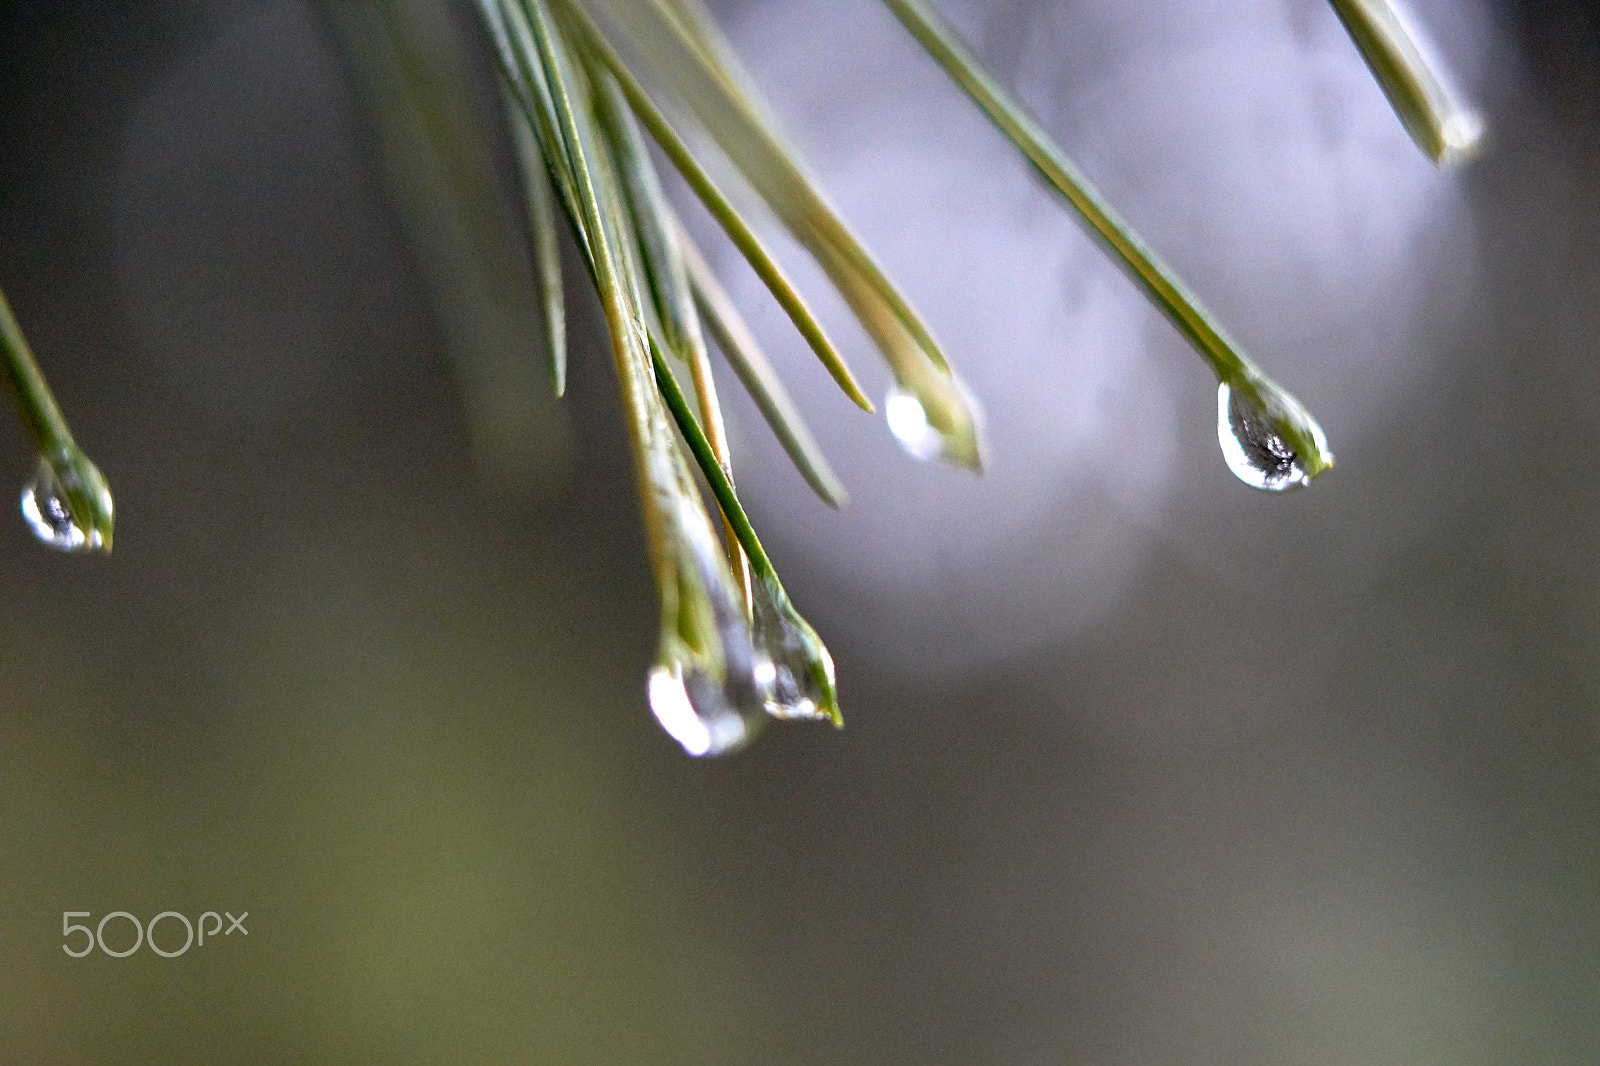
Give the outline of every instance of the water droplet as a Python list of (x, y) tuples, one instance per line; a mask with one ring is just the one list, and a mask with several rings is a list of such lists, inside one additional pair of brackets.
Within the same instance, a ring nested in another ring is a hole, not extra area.
[(907, 453), (921, 461), (937, 461), (979, 471), (982, 465), (982, 413), (979, 403), (958, 379), (930, 373), (920, 392), (899, 382), (887, 393), (885, 413), (891, 431)]
[(813, 669), (813, 664), (823, 670), (831, 682), (834, 672), (833, 662), (826, 648), (803, 621), (786, 618), (765, 591), (758, 587), (755, 593), (754, 639), (768, 656), (766, 671), (770, 679), (770, 691), (765, 703), (766, 712), (776, 718), (786, 720), (814, 720), (831, 718), (830, 703)]
[[(1275, 393), (1272, 400), (1284, 409), (1274, 415), (1225, 382), (1218, 387), (1218, 432), (1220, 445), (1229, 468), (1241, 481), (1253, 487), (1269, 491), (1282, 491), (1303, 486), (1333, 462), (1320, 428), (1288, 394)], [(1297, 422), (1301, 438), (1311, 445), (1316, 454), (1308, 457), (1294, 444), (1292, 425)]]
[[(742, 604), (704, 511), (686, 494), (664, 514), (672, 519), (669, 529), (678, 546), (679, 587), (669, 606), (660, 660), (649, 676), (648, 691), (651, 707), (661, 725), (692, 756), (715, 756), (738, 750), (752, 739), (766, 719), (765, 713), (776, 671), (766, 654), (754, 645)], [(684, 630), (679, 608), (686, 604), (695, 604), (699, 621)]]
[(41, 457), (35, 476), (25, 488), (21, 498), (21, 510), (32, 530), (41, 542), (64, 551), (105, 550), (102, 532), (97, 528), (87, 528), (76, 519), (68, 502), (67, 492), (50, 463)]
[(661, 726), (693, 757), (718, 756), (738, 750), (754, 737), (763, 719), (760, 714), (743, 713), (729, 700), (725, 685), (719, 685), (702, 671), (691, 669), (686, 673), (681, 663), (669, 666), (659, 665), (649, 675), (648, 692), (651, 708)]

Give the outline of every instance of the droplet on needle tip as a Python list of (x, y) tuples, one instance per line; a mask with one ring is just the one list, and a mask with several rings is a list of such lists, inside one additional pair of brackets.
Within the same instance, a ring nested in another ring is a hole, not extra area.
[(885, 415), (892, 433), (905, 451), (918, 460), (939, 462), (981, 472), (984, 452), (982, 410), (976, 399), (958, 379), (941, 375), (929, 375), (922, 388), (916, 389), (899, 382), (888, 393), (885, 404)]
[(1272, 403), (1282, 409), (1272, 412), (1226, 381), (1218, 387), (1218, 436), (1223, 455), (1231, 471), (1244, 483), (1258, 489), (1277, 492), (1306, 486), (1313, 477), (1333, 464), (1321, 428), (1288, 394), (1272, 394)]
[[(70, 552), (109, 550), (109, 541), (102, 524), (83, 521), (74, 511), (68, 490), (49, 461), (40, 457), (35, 475), (25, 487), (21, 499), (21, 510), (32, 531), (41, 542), (57, 549)], [(103, 502), (97, 500), (104, 511), (108, 525), (111, 506), (109, 492), (103, 492)], [(78, 486), (100, 495), (103, 490), (103, 478), (101, 485)], [(69, 468), (66, 477), (74, 477)]]
[(745, 746), (758, 733), (763, 717), (758, 708), (753, 712), (729, 699), (725, 689), (703, 673), (692, 668), (686, 671), (681, 663), (658, 665), (649, 673), (648, 694), (651, 709), (661, 726), (693, 757), (717, 756), (734, 752)]

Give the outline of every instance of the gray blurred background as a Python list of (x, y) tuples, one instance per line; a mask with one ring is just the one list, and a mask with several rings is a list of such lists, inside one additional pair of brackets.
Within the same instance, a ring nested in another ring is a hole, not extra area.
[[(652, 722), (643, 695), (657, 624), (611, 370), (592, 299), (574, 299), (572, 389), (558, 409), (520, 355), (528, 324), (517, 237), (452, 243), (381, 108), (336, 12), (300, 0), (14, 1), (0, 12), (0, 278), (77, 432), (118, 493), (116, 554), (67, 558), (35, 545), (18, 515), (0, 525), (0, 1062), (13, 1063), (1577, 1064), (1600, 1058), (1600, 498), (1588, 458), (1600, 445), (1600, 23), (1585, 0), (1433, 0), (1417, 10), (1492, 125), (1491, 151), (1461, 174), (1438, 175), (1409, 145), (1331, 13), (1319, 0), (971, 0), (943, 5), (1129, 217), (1326, 427), (1340, 466), (1306, 492), (1271, 498), (1234, 482), (1217, 453), (1210, 375), (875, 4), (860, 0), (722, 3), (717, 7), (829, 190), (925, 311), (989, 411), (994, 456), (984, 480), (915, 464), (829, 385), (731, 255), (720, 261), (855, 494), (842, 515), (812, 499), (743, 401), (731, 404), (743, 488), (790, 590), (837, 656), (848, 729), (782, 728), (725, 762), (692, 763)], [(67, 912), (248, 911), (247, 930), (178, 956), (66, 957), (58, 923)], [(439, 49), (475, 70), (473, 107), (493, 126), (480, 43), (464, 9), (439, 22)], [(819, 300), (850, 357), (882, 389), (888, 381), (837, 304)], [(33, 457), (15, 418), (0, 418), (0, 462), (20, 489)], [(475, 200), (479, 235), (515, 214), (505, 181)], [(477, 164), (506, 177), (499, 140)]]

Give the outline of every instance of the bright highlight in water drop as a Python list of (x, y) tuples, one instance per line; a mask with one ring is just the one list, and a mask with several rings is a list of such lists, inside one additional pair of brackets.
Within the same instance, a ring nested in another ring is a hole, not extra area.
[(762, 660), (762, 674), (767, 690), (764, 706), (767, 714), (779, 720), (826, 720), (832, 718), (831, 701), (814, 671), (819, 669), (825, 676), (830, 689), (833, 684), (834, 664), (826, 648), (798, 615), (788, 618), (764, 589), (758, 587), (755, 592), (753, 634), (756, 642), (768, 658)]
[(730, 704), (716, 686), (695, 671), (685, 675), (681, 666), (656, 666), (650, 673), (648, 681), (648, 696), (651, 708), (661, 726), (693, 757), (717, 756), (738, 750), (751, 740), (759, 727), (760, 717), (743, 715)]
[[(914, 458), (924, 461), (936, 461), (977, 471), (981, 470), (984, 447), (982, 437), (982, 411), (976, 399), (958, 379), (935, 375), (926, 382), (926, 392), (924, 396), (898, 383), (889, 391), (885, 404), (885, 414), (890, 430), (905, 451)], [(935, 405), (930, 416), (929, 402)]]
[(885, 406), (886, 417), (891, 431), (904, 448), (914, 457), (925, 461), (937, 458), (941, 447), (941, 439), (928, 423), (923, 407), (913, 394), (896, 386), (889, 392)]
[(1247, 485), (1268, 491), (1282, 491), (1307, 485), (1313, 476), (1331, 463), (1321, 429), (1306, 415), (1303, 420), (1302, 430), (1317, 449), (1313, 468), (1299, 452), (1287, 431), (1287, 413), (1276, 418), (1225, 381), (1218, 388), (1218, 437), (1224, 457), (1231, 471)]
[(76, 520), (67, 501), (66, 492), (50, 464), (41, 458), (35, 476), (25, 488), (21, 498), (21, 510), (31, 529), (41, 542), (65, 552), (106, 550), (101, 530), (85, 527)]

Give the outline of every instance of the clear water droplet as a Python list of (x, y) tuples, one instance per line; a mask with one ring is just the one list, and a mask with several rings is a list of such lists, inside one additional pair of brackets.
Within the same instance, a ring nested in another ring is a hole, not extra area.
[[(765, 711), (775, 718), (786, 720), (814, 720), (831, 718), (823, 690), (812, 670), (812, 652), (805, 635), (776, 608), (760, 588), (756, 590), (754, 631), (756, 641), (769, 657), (767, 667), (770, 677), (770, 691), (765, 703)], [(813, 637), (817, 658), (830, 678), (833, 674), (833, 662), (825, 647)]]
[[(651, 708), (661, 725), (692, 757), (715, 756), (738, 750), (754, 737), (766, 719), (766, 709), (776, 671), (765, 653), (756, 646), (720, 547), (712, 534), (707, 516), (686, 494), (674, 509), (663, 512), (672, 518), (671, 531), (680, 548), (680, 580), (685, 582), (668, 614), (672, 628), (664, 639), (660, 661), (649, 676), (648, 691)], [(715, 641), (714, 650), (693, 650), (689, 636), (678, 629), (677, 610), (686, 595), (709, 611), (702, 615), (702, 636), (693, 643)]]
[[(1286, 412), (1276, 418), (1225, 381), (1218, 388), (1218, 437), (1224, 457), (1231, 471), (1245, 484), (1267, 491), (1283, 491), (1307, 485), (1313, 476), (1331, 463), (1320, 428), (1307, 415), (1301, 418), (1303, 430), (1317, 450), (1314, 467), (1299, 452), (1285, 429)], [(1291, 398), (1283, 397), (1282, 402), (1299, 407)]]
[(907, 453), (921, 461), (937, 461), (978, 471), (982, 465), (982, 410), (976, 399), (958, 379), (932, 374), (922, 395), (899, 382), (889, 390), (885, 403), (885, 413), (891, 432)]
[(759, 712), (751, 713), (729, 698), (728, 686), (718, 684), (703, 672), (692, 668), (686, 671), (680, 662), (669, 666), (659, 665), (650, 672), (648, 686), (649, 704), (659, 723), (693, 757), (716, 756), (733, 752), (745, 746), (759, 730), (763, 717)]
[(105, 546), (99, 530), (85, 527), (76, 520), (67, 501), (67, 494), (51, 465), (45, 459), (40, 459), (35, 476), (24, 489), (21, 499), (21, 510), (31, 529), (40, 541), (52, 547), (65, 551), (103, 550)]

